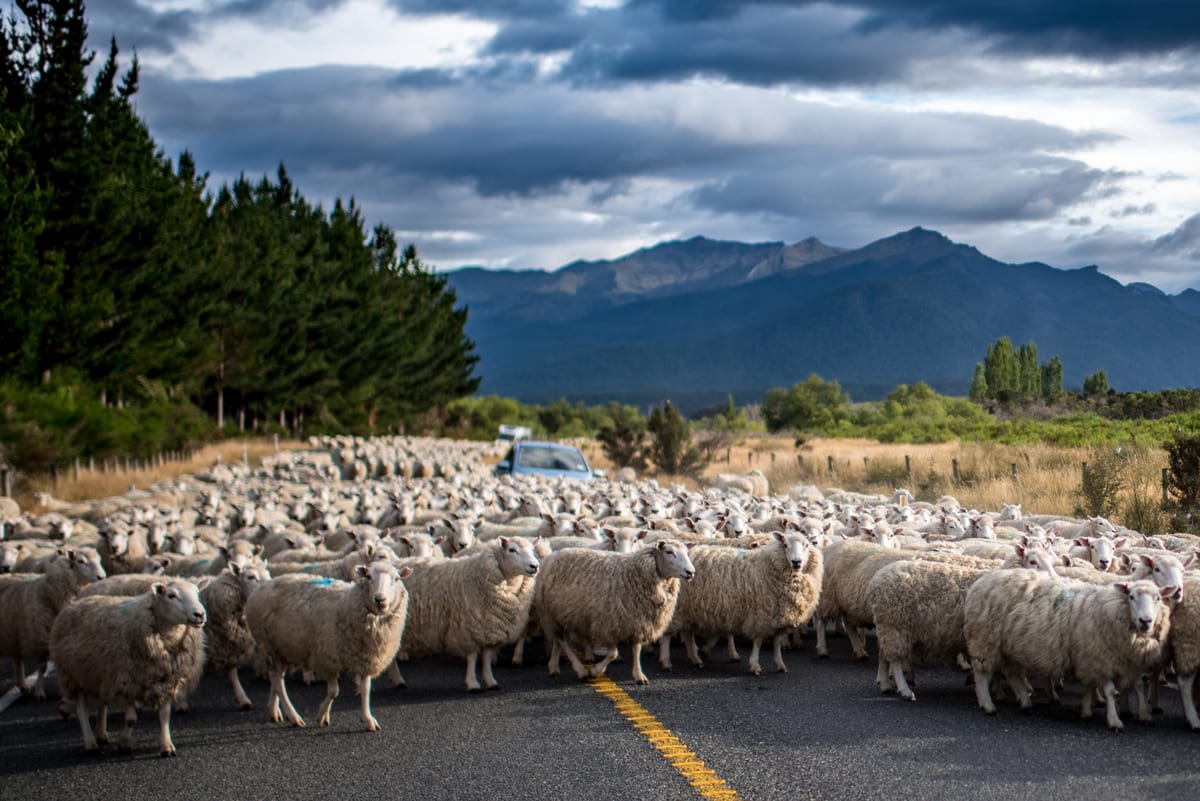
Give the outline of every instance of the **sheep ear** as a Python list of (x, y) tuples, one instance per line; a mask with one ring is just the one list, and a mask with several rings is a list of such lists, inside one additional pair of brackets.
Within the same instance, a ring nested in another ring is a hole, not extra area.
[(1129, 595), (1130, 591), (1129, 585), (1125, 583), (1117, 583), (1112, 586), (1125, 595)]
[(1184, 558), (1181, 563), (1184, 567), (1188, 567), (1196, 561), (1196, 553), (1192, 552), (1185, 560)]
[(366, 565), (361, 564), (356, 566), (354, 571), (356, 578), (364, 578), (369, 576), (370, 570)]
[(1119, 548), (1125, 547), (1127, 542), (1127, 538), (1122, 537), (1114, 542), (1114, 547)]
[(775, 539), (781, 542), (786, 542), (786, 533), (782, 531), (777, 531), (772, 534)]
[(403, 579), (407, 578), (412, 574), (413, 570), (410, 566), (405, 566), (399, 571), (398, 578)]
[(227, 569), (230, 574), (236, 577), (242, 575), (242, 567), (235, 562), (231, 562), (227, 565)]
[(508, 537), (502, 536), (498, 538), (501, 549), (506, 549), (508, 546), (510, 541)]
[(228, 559), (230, 555), (228, 549), (223, 546), (218, 546), (218, 550), (221, 555), (227, 559)]
[(1070, 555), (1062, 555), (1061, 560), (1062, 566), (1067, 567), (1072, 567), (1072, 562)]
[(1153, 567), (1155, 563), (1154, 558), (1148, 555), (1144, 554), (1140, 554), (1139, 556), (1142, 563), (1149, 567)]
[(1160, 589), (1160, 597), (1165, 602), (1169, 602), (1176, 603), (1182, 600), (1183, 591), (1181, 587), (1167, 586)]
[(152, 585), (152, 592), (157, 595), (165, 595), (167, 590), (167, 584), (163, 582), (159, 582)]
[(252, 549), (252, 553), (255, 557), (259, 556), (263, 553), (264, 549), (264, 545), (260, 544), (256, 544)]
[(1015, 547), (1015, 551), (1017, 555), (1022, 557), (1026, 555), (1027, 550), (1025, 544), (1017, 544)]
[(648, 532), (644, 530), (638, 532), (637, 537), (638, 540), (642, 540), (647, 536)]
[(661, 551), (666, 551), (666, 541), (660, 541), (656, 544), (656, 548)]
[(1087, 538), (1077, 538), (1073, 540), (1073, 545), (1082, 546), (1086, 547), (1089, 546), (1089, 542)]

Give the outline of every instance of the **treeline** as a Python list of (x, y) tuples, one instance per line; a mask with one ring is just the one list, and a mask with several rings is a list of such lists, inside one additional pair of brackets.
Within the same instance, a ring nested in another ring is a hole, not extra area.
[(137, 57), (122, 68), (116, 40), (90, 83), (83, 0), (22, 0), (0, 31), (0, 371), (3, 376), (0, 439), (9, 449), (40, 449), (51, 462), (75, 456), (175, 448), (215, 426), (362, 433), (400, 428), (428, 410), (476, 390), (474, 345), (463, 333), (467, 310), (455, 308), (455, 293), (384, 225), (368, 229), (359, 205), (337, 199), (328, 210), (305, 199), (281, 164), (274, 178), (240, 178), (215, 189), (187, 151), (173, 161), (162, 152), (132, 104), (140, 82)]

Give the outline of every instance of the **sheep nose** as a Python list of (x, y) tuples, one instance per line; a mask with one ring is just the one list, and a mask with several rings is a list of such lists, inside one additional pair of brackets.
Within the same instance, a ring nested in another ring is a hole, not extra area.
[(1139, 629), (1142, 631), (1149, 631), (1151, 627), (1152, 623), (1152, 619), (1143, 618), (1139, 618), (1138, 621)]
[(538, 574), (539, 570), (539, 566), (536, 564), (530, 564), (527, 571), (529, 576), (533, 576)]
[(685, 572), (685, 580), (690, 581), (694, 576), (694, 572), (695, 571), (689, 570)]
[(388, 600), (386, 596), (382, 595), (376, 595), (374, 598), (375, 603), (377, 608), (381, 610), (385, 610), (388, 604)]
[(1100, 570), (1107, 570), (1110, 563), (1108, 560), (1100, 560), (1099, 564)]
[(206, 616), (205, 612), (201, 611), (199, 612), (192, 612), (191, 617), (192, 621), (198, 625), (203, 625), (206, 621)]

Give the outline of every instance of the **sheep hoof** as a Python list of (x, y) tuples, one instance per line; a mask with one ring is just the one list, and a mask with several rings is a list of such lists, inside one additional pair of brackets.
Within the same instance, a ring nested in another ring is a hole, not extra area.
[(482, 693), (484, 688), (480, 687), (468, 687), (468, 692), (474, 694)]
[(997, 716), (997, 710), (993, 708), (994, 709), (985, 709), (983, 710), (985, 714), (993, 717)]
[(816, 655), (820, 659), (825, 660), (829, 659), (829, 654), (827, 653), (820, 653), (820, 652)]
[(672, 667), (669, 665), (661, 665), (660, 663), (660, 670), (664, 672), (672, 672)]
[(780, 673), (787, 673), (788, 671), (787, 667), (783, 665), (781, 665), (777, 667), (777, 672)]
[(649, 684), (648, 678), (642, 677), (635, 679), (635, 684), (644, 686)]
[(247, 702), (240, 705), (240, 711), (249, 711), (253, 709), (253, 703)]
[(160, 758), (172, 758), (177, 756), (177, 752), (173, 749), (165, 750), (160, 752)]
[(728, 658), (728, 663), (732, 664), (741, 662), (740, 656), (733, 656)]
[(38, 701), (43, 701), (46, 699), (46, 695), (44, 691), (39, 691), (35, 690), (32, 694), (33, 700)]
[(96, 741), (97, 745), (106, 745), (110, 743), (107, 737), (96, 736)]
[(1124, 725), (1115, 725), (1113, 726), (1109, 726), (1109, 730), (1115, 733), (1124, 733)]
[(1152, 714), (1164, 714), (1164, 709), (1160, 706), (1156, 706), (1152, 708)]
[(856, 661), (867, 661), (869, 658), (868, 654), (864, 653), (860, 655), (856, 653), (855, 657)]

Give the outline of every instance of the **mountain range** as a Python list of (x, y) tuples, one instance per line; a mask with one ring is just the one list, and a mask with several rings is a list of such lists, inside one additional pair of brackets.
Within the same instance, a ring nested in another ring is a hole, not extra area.
[(1200, 386), (1200, 293), (1192, 288), (1172, 297), (1146, 283), (1123, 285), (1092, 266), (1065, 271), (1042, 263), (1006, 264), (930, 230), (915, 228), (849, 251), (809, 238), (795, 244), (715, 241), (701, 237), (658, 244), (610, 261), (577, 261), (553, 271), (502, 271), (466, 268), (445, 274), (461, 302), (470, 308), (466, 329), (480, 356), (481, 391), (542, 403), (562, 397), (593, 403), (614, 399), (642, 406), (669, 398), (686, 411), (722, 402), (730, 392), (738, 403), (758, 401), (767, 388), (791, 386), (811, 373), (839, 380), (855, 401), (881, 397), (899, 384), (923, 380), (945, 393), (965, 394), (976, 365), (994, 340), (1006, 335), (1017, 345), (1033, 340), (1043, 361), (1056, 353), (1063, 360), (1065, 385), (1079, 387), (1086, 375), (1104, 368), (1113, 387), (1123, 390)]

